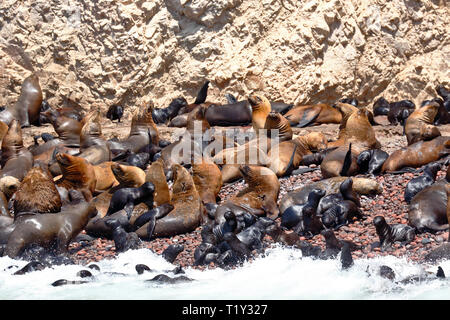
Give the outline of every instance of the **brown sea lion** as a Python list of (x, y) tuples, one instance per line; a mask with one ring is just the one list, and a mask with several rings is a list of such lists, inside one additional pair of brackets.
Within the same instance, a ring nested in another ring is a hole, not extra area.
[(264, 127), (267, 130), (268, 138), (273, 138), (271, 135), (271, 130), (278, 130), (278, 138), (280, 142), (287, 141), (291, 140), (293, 136), (293, 132), (290, 125), (288, 120), (284, 116), (279, 113), (275, 112), (271, 112), (267, 115)]
[[(172, 169), (174, 176), (174, 183), (172, 189), (172, 196), (171, 203), (175, 208), (166, 215), (166, 216), (160, 219), (156, 220), (156, 225), (152, 237), (156, 238), (161, 237), (168, 237), (193, 231), (197, 227), (198, 227), (202, 219), (202, 206), (200, 196), (195, 187), (195, 184), (192, 177), (184, 167), (178, 164), (174, 164)], [(136, 231), (136, 232), (140, 238), (146, 239), (150, 236), (147, 233), (148, 222), (146, 223)]]
[(57, 186), (68, 190), (73, 189), (81, 191), (87, 200), (90, 201), (95, 190), (96, 186), (96, 177), (94, 167), (85, 159), (65, 153), (58, 153), (55, 157), (61, 169), (62, 177), (55, 182)]
[(3, 139), (1, 150), (2, 150), (0, 164), (2, 167), (0, 174), (0, 178), (7, 176), (12, 176), (21, 181), (32, 167), (33, 161), (33, 157), (30, 151), (23, 146), (22, 132), (18, 120), (13, 120), (10, 124), (9, 128)]
[[(299, 136), (290, 141), (283, 141), (278, 146), (278, 150), (274, 147), (269, 151), (268, 155), (270, 164), (269, 166), (276, 174), (279, 177), (283, 176), (290, 171), (298, 168), (304, 156), (316, 152), (323, 150), (327, 148), (327, 140), (324, 134), (320, 132), (311, 132), (305, 135)], [(295, 151), (294, 158), (291, 157)]]
[(449, 224), (447, 217), (447, 202), (448, 204), (446, 181), (439, 181), (417, 193), (412, 199), (409, 207), (408, 220), (408, 224), (416, 228), (417, 232), (420, 232), (448, 230)]
[(220, 170), (216, 164), (211, 160), (207, 158), (202, 158), (201, 163), (193, 162), (192, 165), (193, 180), (199, 194), (203, 204), (211, 203), (215, 203), (223, 183), (222, 182), (222, 174)]
[(247, 205), (252, 208), (257, 209), (263, 209), (268, 218), (274, 219), (278, 216), (279, 210), (278, 211), (277, 201), (280, 189), (280, 184), (277, 176), (267, 167), (242, 165), (239, 168), (248, 186), (230, 199), (230, 201), (237, 205)]
[(17, 190), (19, 188), (20, 182), (17, 178), (10, 176), (4, 176), (6, 177), (0, 178), (0, 192), (2, 192), (6, 197), (9, 200)]
[(145, 171), (137, 167), (133, 166), (122, 165), (114, 162), (111, 166), (112, 171), (116, 179), (119, 183), (121, 187), (132, 187), (134, 188), (139, 187), (146, 182), (146, 176)]
[(13, 205), (15, 215), (22, 212), (53, 213), (60, 212), (62, 204), (60, 195), (52, 178), (50, 172), (46, 172), (40, 167), (33, 167), (27, 173), (13, 197), (14, 200)]
[(166, 203), (170, 203), (171, 199), (170, 190), (167, 183), (166, 178), (164, 171), (164, 164), (161, 158), (157, 160), (150, 165), (146, 171), (145, 182), (152, 182), (155, 187), (154, 196), (154, 200), (156, 207)]
[(309, 105), (297, 106), (288, 111), (285, 115), (286, 118), (289, 122), (292, 127), (302, 128), (304, 127), (317, 125), (330, 123), (334, 123), (338, 124), (342, 121), (342, 116), (341, 112), (337, 109), (327, 104), (316, 104), (314, 105)]
[(266, 121), (267, 116), (271, 110), (271, 105), (269, 101), (265, 97), (261, 95), (252, 94), (248, 98), (248, 100), (252, 109), (252, 126), (254, 130), (257, 135), (259, 134), (259, 129), (263, 129)]
[[(279, 203), (280, 212), (284, 212), (289, 207), (298, 204), (306, 203), (309, 193), (316, 188), (325, 190), (327, 195), (340, 192), (340, 186), (348, 177), (335, 177), (326, 179), (311, 183), (289, 192), (283, 196)], [(352, 190), (358, 194), (371, 195), (381, 194), (383, 190), (381, 185), (375, 180), (366, 178), (352, 177)]]
[(11, 258), (18, 258), (24, 249), (30, 245), (35, 244), (39, 245), (47, 249), (55, 248), (55, 254), (67, 254), (68, 250), (68, 246), (72, 239), (82, 231), (90, 219), (97, 214), (95, 207), (92, 203), (85, 202), (81, 202), (70, 206), (64, 210), (57, 214), (49, 214), (27, 215), (15, 221), (16, 226), (10, 235), (5, 250), (5, 254)]
[(8, 207), (8, 200), (6, 196), (3, 192), (0, 191), (0, 218), (1, 216), (8, 217), (12, 217), (12, 215)]
[(441, 135), (439, 129), (433, 125), (435, 118), (439, 108), (439, 104), (435, 102), (430, 102), (429, 104), (422, 107), (414, 111), (407, 119), (405, 125), (405, 134), (407, 138), (408, 145), (412, 144), (419, 141), (427, 141), (432, 139)]
[(5, 123), (1, 121), (0, 122), (0, 146), (2, 143), (3, 139), (6, 135), (8, 130), (9, 130), (9, 126)]
[(393, 172), (405, 167), (411, 167), (415, 168), (420, 167), (434, 161), (436, 161), (450, 153), (450, 137), (440, 136), (428, 141), (419, 141), (408, 146), (400, 149), (393, 152), (384, 163), (381, 169), (381, 173), (388, 172)]
[(339, 127), (338, 139), (334, 141), (329, 141), (328, 145), (330, 148), (334, 147), (338, 147), (344, 145), (347, 141), (349, 135), (347, 135), (347, 123), (349, 119), (352, 114), (358, 111), (358, 108), (350, 104), (339, 102), (335, 103), (335, 107), (341, 114), (341, 121)]
[(100, 122), (100, 111), (94, 111), (89, 113), (84, 117), (82, 122), (83, 126), (80, 133), (80, 153), (78, 156), (85, 159), (94, 165), (99, 164), (106, 161), (111, 161), (111, 155), (108, 143), (105, 139), (102, 134), (102, 130)]
[(355, 150), (354, 145), (350, 144), (346, 144), (348, 145), (341, 146), (336, 149), (325, 155), (320, 165), (321, 172), (323, 178), (328, 178), (340, 176), (352, 176), (358, 174), (357, 156), (357, 152), (360, 150)]
[(95, 188), (96, 192), (108, 190), (114, 187), (119, 185), (119, 181), (116, 178), (111, 168), (112, 165), (115, 165), (115, 163), (111, 161), (107, 161), (102, 163), (98, 165), (94, 165), (93, 167), (95, 172), (96, 182), (96, 186)]

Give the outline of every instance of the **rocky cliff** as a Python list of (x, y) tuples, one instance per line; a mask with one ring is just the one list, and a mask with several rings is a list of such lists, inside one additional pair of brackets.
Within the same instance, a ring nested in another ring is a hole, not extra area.
[(358, 98), (362, 104), (371, 106), (375, 98), (382, 95), (389, 100), (409, 98), (418, 104), (421, 100), (435, 95), (434, 87), (441, 83), (449, 86), (450, 41), (448, 20), (450, 9), (446, 0), (437, 1), (330, 0), (297, 1), (293, 0), (176, 0), (130, 1), (94, 0), (61, 1), (51, 0), (2, 0), (0, 6), (0, 104), (12, 104), (17, 100), (22, 81), (33, 71), (38, 73), (44, 94), (52, 105), (75, 103), (86, 109), (97, 107), (105, 110), (111, 103), (122, 103), (128, 109), (133, 108), (141, 99), (153, 100), (156, 107), (165, 107), (174, 97), (183, 96), (192, 103), (196, 92), (206, 79), (211, 80), (208, 101), (225, 102), (224, 94), (230, 92), (243, 99), (253, 90), (263, 91), (269, 99), (303, 104), (321, 102), (332, 102), (339, 98), (350, 96)]

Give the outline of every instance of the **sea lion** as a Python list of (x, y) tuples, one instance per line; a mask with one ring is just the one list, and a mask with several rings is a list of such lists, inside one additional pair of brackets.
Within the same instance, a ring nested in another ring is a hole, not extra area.
[(375, 101), (373, 105), (373, 112), (374, 116), (378, 116), (383, 115), (387, 116), (390, 109), (390, 105), (388, 101), (383, 97), (381, 97)]
[(290, 103), (291, 104), (279, 101), (270, 101), (272, 111), (277, 112), (283, 115), (285, 114), (294, 107), (294, 104)]
[(145, 212), (134, 220), (133, 225), (133, 229), (136, 230), (143, 226), (145, 224), (147, 224), (147, 238), (151, 238), (153, 234), (157, 219), (161, 219), (174, 209), (174, 206), (168, 203), (162, 205), (154, 208)]
[(96, 165), (107, 161), (111, 161), (111, 154), (108, 143), (102, 134), (102, 130), (100, 122), (100, 112), (94, 111), (86, 115), (83, 120), (83, 124), (82, 129), (80, 133), (80, 149), (79, 147), (80, 154), (76, 156), (78, 156), (85, 159), (91, 163), (91, 164)]
[(116, 178), (111, 168), (111, 166), (116, 164), (114, 162), (108, 161), (109, 162), (104, 162), (98, 165), (93, 166), (95, 174), (96, 179), (96, 183), (95, 190), (96, 192), (108, 190), (115, 186), (119, 185), (119, 181)]
[(270, 103), (264, 96), (260, 95), (253, 94), (248, 97), (248, 101), (252, 109), (252, 126), (254, 130), (257, 135), (259, 134), (259, 130), (264, 128), (267, 116), (271, 112), (271, 107)]
[(146, 182), (146, 176), (145, 171), (137, 167), (133, 166), (122, 165), (117, 163), (111, 163), (111, 169), (116, 179), (122, 187), (139, 187)]
[(405, 188), (404, 195), (405, 201), (409, 204), (414, 196), (419, 192), (425, 188), (432, 185), (435, 182), (437, 173), (441, 169), (441, 164), (434, 162), (436, 163), (431, 163), (426, 166), (423, 171), (423, 175), (412, 179), (407, 183)]
[(277, 204), (277, 201), (280, 189), (280, 183), (275, 173), (268, 168), (259, 166), (240, 165), (239, 169), (244, 179), (248, 186), (232, 197), (230, 201), (237, 205), (247, 205), (252, 208), (257, 209), (263, 209), (268, 218), (274, 219), (278, 216), (279, 212)]
[(110, 219), (105, 221), (106, 225), (111, 228), (112, 232), (112, 236), (114, 241), (115, 247), (115, 252), (124, 252), (131, 249), (138, 249), (141, 243), (141, 241), (137, 235), (133, 232), (126, 232), (118, 220), (114, 219)]
[[(302, 204), (306, 202), (309, 194), (313, 189), (318, 188), (326, 191), (326, 195), (339, 192), (342, 182), (350, 178), (344, 177), (334, 177), (314, 182), (295, 190), (289, 192), (283, 196), (279, 203), (280, 213), (282, 214), (286, 208), (296, 204)], [(358, 194), (371, 195), (381, 194), (382, 190), (382, 187), (376, 180), (356, 177), (352, 177), (352, 190)]]
[(6, 196), (7, 200), (9, 200), (17, 190), (19, 188), (20, 184), (20, 180), (12, 176), (6, 176), (1, 178), (0, 179), (0, 191)]
[(428, 141), (419, 141), (407, 146), (393, 152), (384, 163), (381, 169), (381, 173), (393, 172), (405, 167), (411, 167), (416, 168), (438, 160), (446, 155), (450, 154), (450, 137), (440, 136)]
[(108, 110), (106, 116), (106, 118), (110, 119), (111, 121), (118, 120), (119, 124), (121, 121), (121, 119), (123, 116), (124, 111), (122, 106), (114, 104), (108, 108)]
[(218, 166), (211, 160), (207, 158), (202, 158), (201, 162), (195, 161), (192, 164), (192, 169), (193, 181), (203, 203), (203, 204), (210, 203), (215, 203), (223, 183), (222, 180), (222, 174)]
[[(178, 164), (174, 164), (172, 167), (174, 177), (174, 181), (172, 189), (172, 196), (171, 203), (174, 207), (174, 209), (161, 219), (156, 220), (156, 224), (152, 238), (163, 237), (169, 237), (175, 235), (193, 231), (199, 225), (202, 218), (201, 199), (195, 187), (195, 184), (192, 177), (184, 167)], [(136, 231), (141, 239), (147, 239), (147, 225), (144, 225)]]
[(362, 174), (366, 173), (372, 175), (380, 172), (384, 162), (388, 159), (389, 155), (388, 153), (380, 149), (371, 149), (360, 152), (356, 160), (356, 163), (358, 167), (358, 172)]
[(133, 231), (133, 227), (130, 222), (124, 209), (119, 211), (115, 213), (108, 216), (102, 213), (98, 212), (96, 216), (92, 217), (87, 224), (84, 229), (88, 236), (99, 238), (98, 237), (109, 239), (113, 239), (112, 231), (110, 226), (108, 226), (106, 222), (109, 220), (117, 220), (124, 229), (128, 232)]
[(404, 129), (405, 129), (405, 134), (407, 138), (408, 145), (424, 140), (425, 141), (431, 140), (441, 135), (439, 129), (433, 125), (434, 119), (438, 111), (439, 105), (435, 101), (429, 104), (416, 110), (410, 115), (406, 121)]
[(140, 152), (136, 154), (132, 153), (131, 153), (127, 156), (126, 161), (128, 165), (137, 167), (143, 170), (144, 170), (148, 167), (147, 166), (151, 160), (151, 156), (149, 153), (145, 152)]
[[(273, 134), (277, 135), (277, 137), (280, 142), (287, 141), (291, 140), (293, 136), (293, 132), (290, 125), (288, 121), (284, 116), (279, 113), (273, 112), (269, 112), (266, 117), (266, 121), (265, 122), (264, 127), (267, 131), (268, 138), (276, 138), (271, 136)], [(273, 132), (272, 130), (278, 130)]]
[(13, 206), (15, 215), (22, 212), (51, 213), (60, 212), (62, 204), (59, 193), (51, 176), (50, 172), (46, 171), (39, 167), (35, 167), (30, 169), (24, 178), (14, 196)]
[(57, 186), (68, 190), (73, 189), (80, 190), (87, 198), (87, 200), (91, 200), (96, 186), (96, 177), (94, 168), (88, 161), (82, 158), (70, 155), (66, 153), (59, 153), (55, 156), (62, 173), (62, 177), (55, 182)]
[(134, 207), (138, 204), (144, 202), (150, 209), (153, 208), (153, 193), (155, 189), (154, 185), (150, 182), (146, 182), (139, 187), (135, 188), (122, 188), (114, 192), (111, 199), (109, 207), (106, 214), (107, 216), (112, 214), (122, 209), (126, 211), (128, 218), (130, 218)]
[(358, 195), (353, 189), (353, 178), (347, 178), (340, 184), (339, 188), (338, 193), (331, 193), (321, 198), (319, 203), (317, 207), (317, 213), (320, 217), (324, 212), (333, 207), (339, 202), (344, 200), (348, 200), (354, 202), (357, 207), (361, 206), (360, 200)]
[(320, 165), (320, 167), (323, 178), (327, 178), (341, 176), (352, 176), (358, 174), (357, 155), (358, 149), (353, 145), (352, 149), (352, 142), (350, 144), (338, 147), (337, 149), (330, 152), (324, 157)]
[(30, 127), (31, 125), (36, 123), (39, 118), (39, 114), (43, 97), (41, 88), (39, 84), (39, 78), (35, 73), (24, 79), (24, 82), (22, 83), (21, 92), (19, 98), (12, 111), (14, 118), (18, 120), (21, 127)]
[(171, 197), (169, 188), (167, 183), (166, 178), (164, 171), (164, 165), (162, 159), (158, 159), (158, 160), (152, 163), (146, 171), (145, 182), (151, 182), (155, 186), (154, 197), (154, 201), (156, 206), (162, 205), (166, 203), (170, 203)]
[(27, 246), (34, 244), (47, 248), (52, 248), (56, 243), (55, 250), (57, 254), (66, 254), (68, 251), (68, 246), (72, 239), (82, 231), (90, 219), (96, 215), (96, 209), (94, 203), (81, 202), (71, 206), (65, 210), (57, 214), (49, 214), (29, 215), (17, 221), (14, 230), (9, 237), (5, 250), (5, 254), (11, 258), (17, 258)]
[(152, 111), (152, 115), (153, 121), (157, 124), (162, 124), (173, 119), (177, 115), (181, 108), (185, 107), (187, 106), (187, 102), (185, 98), (179, 97), (181, 98), (177, 98), (173, 99), (167, 108), (154, 108)]
[(400, 100), (402, 101), (393, 102), (389, 104), (389, 110), (387, 114), (388, 121), (393, 125), (397, 125), (399, 123), (403, 125), (409, 116), (416, 110), (415, 105), (411, 100)]
[[(80, 135), (83, 125), (84, 124), (79, 121), (61, 114), (55, 110), (50, 109), (42, 113), (49, 119), (49, 120), (58, 136), (58, 138), (44, 144), (44, 146), (48, 144), (54, 146), (58, 142), (64, 142), (64, 146), (65, 145), (69, 147), (74, 147), (78, 148), (80, 145)], [(36, 155), (46, 150), (42, 145), (41, 147), (32, 154)]]
[(252, 110), (248, 101), (245, 100), (229, 104), (219, 105), (213, 104), (209, 106), (205, 113), (205, 117), (208, 122), (211, 126), (246, 126), (252, 122)]
[(295, 106), (289, 111), (284, 115), (289, 122), (292, 127), (302, 128), (304, 127), (317, 125), (330, 123), (334, 123), (339, 124), (342, 119), (342, 114), (335, 108), (327, 104), (320, 104)]
[(12, 120), (8, 130), (2, 141), (0, 164), (2, 168), (0, 172), (0, 178), (7, 176), (12, 176), (16, 178), (20, 181), (24, 178), (27, 173), (31, 168), (33, 163), (33, 157), (30, 151), (23, 146), (22, 132), (18, 120)]
[(170, 263), (173, 263), (179, 254), (180, 253), (184, 250), (184, 246), (180, 244), (171, 244), (164, 250), (162, 254), (161, 254), (164, 259)]
[(298, 242), (300, 238), (298, 234), (294, 232), (289, 232), (280, 228), (277, 224), (273, 224), (266, 228), (266, 234), (270, 236), (275, 242), (282, 243), (282, 244), (287, 246), (291, 246)]
[(3, 140), (7, 133), (9, 129), (9, 126), (5, 123), (1, 121), (0, 122), (0, 147), (2, 144)]
[(447, 181), (440, 181), (442, 182), (437, 182), (416, 194), (412, 199), (409, 207), (408, 218), (408, 225), (415, 227), (418, 233), (430, 231), (432, 232), (444, 230), (448, 230), (449, 226), (447, 215), (447, 203), (448, 201), (446, 187)]
[(385, 220), (384, 216), (376, 216), (373, 220), (374, 225), (376, 229), (376, 232), (380, 240), (380, 244), (382, 251), (383, 251), (390, 247), (394, 242), (399, 241), (406, 244), (414, 240), (415, 236), (415, 229), (407, 225), (401, 224), (393, 224), (389, 225)]
[(355, 218), (360, 219), (365, 219), (361, 211), (355, 202), (348, 200), (341, 200), (334, 204), (334, 206), (328, 209), (323, 213), (321, 218), (323, 225), (327, 228), (332, 228), (336, 230), (345, 225), (346, 225)]

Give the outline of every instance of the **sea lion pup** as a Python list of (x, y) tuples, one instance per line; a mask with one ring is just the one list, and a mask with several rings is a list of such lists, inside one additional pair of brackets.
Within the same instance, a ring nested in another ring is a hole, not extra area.
[(119, 181), (116, 178), (111, 168), (112, 165), (116, 165), (114, 164), (116, 163), (109, 161), (102, 163), (98, 165), (94, 165), (93, 167), (95, 172), (96, 181), (96, 185), (95, 190), (97, 192), (108, 190), (114, 187), (119, 185)]
[(439, 231), (448, 229), (449, 225), (447, 217), (447, 201), (448, 203), (446, 188), (447, 181), (443, 180), (444, 181), (437, 182), (419, 192), (413, 197), (409, 206), (408, 221), (408, 225), (415, 227), (418, 233)]
[(394, 172), (405, 167), (409, 167), (416, 168), (438, 160), (446, 155), (450, 154), (450, 137), (446, 136), (440, 136), (428, 141), (419, 141), (407, 146), (393, 152), (384, 163), (381, 169), (382, 173)]
[(353, 189), (353, 178), (347, 178), (340, 184), (339, 189), (337, 193), (331, 193), (321, 198), (319, 203), (317, 207), (317, 215), (322, 216), (324, 212), (336, 205), (339, 201), (340, 202), (344, 200), (348, 200), (354, 202), (357, 207), (361, 206), (360, 200), (358, 195)]
[(345, 225), (347, 225), (356, 218), (357, 219), (365, 219), (361, 211), (358, 207), (355, 202), (348, 200), (340, 200), (335, 205), (324, 212), (321, 217), (321, 220), (325, 228), (332, 228), (336, 230)]
[[(280, 142), (287, 141), (291, 140), (293, 136), (293, 132), (290, 125), (288, 121), (284, 116), (279, 113), (273, 112), (269, 112), (266, 117), (266, 120), (263, 128), (267, 130), (267, 134), (268, 138), (274, 138), (271, 134), (278, 134), (278, 138)], [(273, 132), (270, 130), (278, 130), (278, 132)]]
[(388, 120), (392, 125), (396, 125), (399, 123), (403, 125), (403, 124), (412, 113), (416, 110), (415, 105), (411, 100), (400, 100), (402, 101), (394, 102), (390, 103), (389, 108), (388, 115), (387, 113)]
[[(184, 167), (178, 164), (174, 164), (172, 167), (174, 177), (174, 181), (172, 189), (172, 196), (171, 203), (174, 207), (174, 209), (161, 219), (156, 220), (156, 225), (153, 233), (152, 238), (164, 237), (168, 237), (193, 231), (194, 229), (198, 227), (202, 219), (201, 199), (195, 187), (195, 184), (192, 177)], [(148, 239), (147, 229), (147, 225), (144, 225), (136, 231), (141, 239)]]
[(164, 171), (164, 164), (162, 159), (158, 159), (158, 160), (152, 163), (146, 171), (145, 178), (145, 182), (151, 182), (155, 186), (154, 199), (155, 205), (158, 206), (162, 205), (166, 203), (170, 203), (171, 198), (170, 191)]
[(196, 188), (198, 192), (203, 204), (211, 203), (215, 203), (221, 188), (223, 184), (222, 179), (222, 174), (218, 166), (210, 159), (206, 157), (202, 157), (201, 161), (192, 161), (192, 170), (193, 180)]
[(372, 149), (366, 150), (361, 152), (358, 156), (356, 161), (358, 168), (358, 172), (364, 174), (366, 173), (371, 175), (380, 173), (383, 163), (388, 159), (389, 155), (388, 153), (382, 150), (378, 149)]
[(293, 170), (297, 169), (303, 160), (304, 156), (312, 154), (315, 152), (319, 152), (327, 148), (327, 140), (324, 134), (320, 132), (311, 132), (305, 135), (296, 137), (296, 138), (290, 141), (284, 141), (278, 144), (278, 147), (271, 148), (268, 153), (269, 161), (270, 165), (269, 166), (276, 174), (279, 177), (290, 174)]
[(162, 254), (161, 254), (164, 259), (170, 263), (173, 263), (179, 254), (184, 250), (184, 246), (180, 244), (174, 244), (170, 245), (164, 250)]
[(329, 123), (334, 123), (339, 124), (342, 119), (342, 114), (335, 108), (327, 104), (321, 104), (307, 105), (295, 106), (289, 111), (285, 114), (286, 119), (287, 119), (292, 127), (302, 128), (304, 127), (317, 125)]
[(152, 115), (153, 121), (157, 124), (163, 124), (173, 119), (177, 115), (181, 108), (182, 108), (187, 106), (187, 102), (185, 98), (181, 97), (173, 99), (167, 108), (154, 108), (152, 111)]
[(416, 110), (410, 115), (406, 121), (405, 126), (405, 134), (407, 138), (408, 146), (419, 141), (427, 141), (432, 139), (441, 135), (439, 129), (433, 125), (434, 119), (438, 111), (439, 103), (433, 102), (429, 104)]
[(86, 199), (90, 201), (95, 190), (96, 184), (96, 177), (94, 168), (88, 161), (82, 158), (70, 155), (66, 153), (58, 153), (55, 157), (60, 167), (63, 176), (56, 181), (56, 186), (64, 188), (68, 190), (73, 189), (81, 191), (86, 198)]
[(405, 188), (404, 195), (405, 201), (409, 204), (414, 196), (419, 192), (425, 188), (431, 185), (435, 182), (437, 173), (441, 169), (441, 164), (436, 162), (427, 165), (423, 171), (423, 175), (412, 179), (408, 182)]
[(13, 207), (15, 216), (22, 212), (51, 213), (60, 212), (62, 204), (60, 196), (50, 173), (45, 171), (41, 167), (37, 166), (29, 170), (14, 195)]
[(114, 104), (109, 107), (107, 112), (106, 114), (106, 118), (110, 119), (111, 121), (118, 120), (119, 124), (121, 121), (121, 119), (123, 116), (124, 111), (122, 106)]
[(373, 219), (373, 223), (376, 229), (376, 232), (380, 240), (380, 245), (383, 252), (388, 248), (391, 247), (394, 242), (399, 241), (404, 245), (414, 240), (415, 236), (415, 230), (413, 227), (403, 224), (393, 224), (389, 225), (385, 220), (384, 216), (377, 216)]
[(265, 97), (261, 95), (252, 94), (248, 97), (248, 101), (252, 109), (252, 126), (256, 134), (259, 135), (259, 130), (264, 128), (267, 117), (271, 110), (271, 106), (269, 101)]
[(110, 205), (107, 211), (106, 215), (108, 216), (122, 209), (126, 211), (128, 218), (130, 218), (134, 207), (140, 203), (145, 203), (150, 209), (153, 208), (153, 195), (155, 188), (151, 182), (147, 182), (139, 187), (135, 188), (123, 188), (115, 191), (111, 198)]
[(277, 176), (273, 171), (265, 167), (257, 166), (241, 165), (239, 168), (244, 179), (248, 186), (230, 199), (230, 201), (237, 205), (247, 205), (252, 208), (257, 209), (263, 209), (268, 218), (274, 219), (278, 217), (279, 211), (277, 204), (277, 201), (280, 189), (280, 184)]
[(96, 111), (93, 111), (87, 114), (83, 120), (84, 124), (80, 133), (80, 153), (78, 156), (85, 159), (94, 165), (102, 163), (106, 161), (111, 161), (111, 155), (108, 143), (104, 138), (102, 134), (102, 130), (100, 122), (100, 112)]
[(112, 237), (114, 241), (115, 247), (115, 252), (124, 252), (131, 249), (137, 249), (140, 247), (141, 241), (135, 232), (126, 232), (123, 227), (117, 219), (110, 219), (105, 221), (106, 225), (111, 228), (112, 232)]
[[(307, 185), (289, 192), (283, 196), (279, 203), (279, 207), (281, 215), (288, 207), (297, 204), (302, 204), (306, 202), (309, 194), (313, 189), (318, 188), (326, 191), (326, 195), (336, 193), (338, 193), (342, 182), (350, 178), (344, 177), (334, 177), (332, 178), (324, 179)], [(376, 180), (372, 179), (356, 177), (352, 177), (352, 190), (358, 194), (371, 195), (381, 194), (383, 190), (381, 186)]]
[[(5, 254), (11, 258), (15, 258), (19, 257), (23, 250), (34, 243), (48, 249), (55, 248), (55, 254), (67, 254), (69, 245), (72, 239), (82, 231), (90, 219), (96, 215), (96, 209), (94, 204), (84, 201), (69, 206), (64, 210), (57, 214), (46, 214), (32, 215), (25, 216), (16, 222), (16, 226), (9, 238), (5, 250)], [(73, 189), (69, 192), (73, 193)]]
[(32, 74), (26, 78), (22, 84), (21, 88), (21, 92), (18, 100), (11, 111), (14, 116), (19, 122), (21, 127), (30, 127), (31, 125), (36, 123), (39, 118), (39, 114), (43, 97), (41, 88), (39, 84), (39, 79), (36, 74)]
[(0, 172), (0, 178), (7, 176), (11, 176), (16, 178), (21, 181), (31, 168), (33, 163), (33, 157), (30, 151), (23, 146), (22, 132), (18, 120), (13, 120), (10, 124), (7, 132), (2, 141), (0, 164), (2, 168)]
[(111, 169), (116, 179), (119, 183), (121, 187), (130, 187), (134, 188), (139, 187), (146, 182), (146, 176), (145, 171), (137, 167), (133, 166), (122, 165), (117, 163), (111, 163)]
[(373, 105), (373, 112), (374, 116), (378, 116), (383, 115), (387, 116), (390, 109), (390, 105), (388, 101), (383, 97), (381, 97), (375, 101)]
[(287, 246), (291, 246), (298, 242), (300, 238), (298, 234), (294, 232), (289, 232), (281, 228), (276, 224), (272, 224), (266, 228), (266, 234), (271, 237), (274, 241), (282, 244)]

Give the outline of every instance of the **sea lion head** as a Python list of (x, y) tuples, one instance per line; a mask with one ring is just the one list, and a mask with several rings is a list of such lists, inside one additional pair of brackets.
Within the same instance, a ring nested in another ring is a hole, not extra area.
[(111, 169), (115, 177), (120, 184), (121, 185), (129, 187), (138, 187), (145, 183), (145, 178), (146, 174), (143, 170), (137, 167), (133, 166), (122, 165), (117, 163), (111, 164)]
[(9, 199), (10, 199), (12, 195), (16, 192), (20, 185), (20, 180), (12, 176), (5, 176), (0, 179), (0, 191), (4, 193), (8, 200)]
[(267, 110), (270, 112), (271, 108), (270, 101), (269, 103), (268, 99), (261, 95), (260, 95), (253, 94), (248, 97), (248, 100), (252, 108), (252, 110), (266, 109)]
[(321, 132), (311, 132), (303, 136), (304, 140), (307, 144), (309, 150), (313, 152), (319, 152), (324, 150), (327, 149), (328, 143), (328, 141), (325, 135)]
[(153, 193), (155, 191), (155, 187), (153, 183), (150, 182), (146, 182), (139, 187), (140, 188), (146, 193)]

